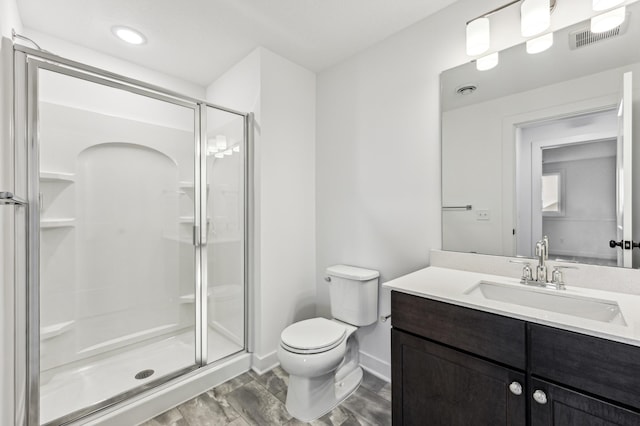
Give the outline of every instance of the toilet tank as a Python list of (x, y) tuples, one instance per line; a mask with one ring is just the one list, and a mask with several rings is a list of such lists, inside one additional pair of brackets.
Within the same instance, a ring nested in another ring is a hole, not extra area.
[(335, 265), (327, 268), (326, 273), (329, 278), (331, 312), (333, 318), (357, 326), (365, 326), (377, 322), (378, 292), (378, 281), (379, 275), (378, 271), (343, 265)]

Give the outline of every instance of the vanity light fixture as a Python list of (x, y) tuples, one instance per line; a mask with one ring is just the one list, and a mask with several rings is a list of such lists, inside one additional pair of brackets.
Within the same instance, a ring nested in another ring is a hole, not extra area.
[(591, 32), (596, 33), (600, 33), (608, 31), (620, 25), (624, 22), (626, 14), (626, 10), (625, 6), (622, 6), (591, 18), (591, 23), (590, 28)]
[(595, 11), (603, 11), (612, 8), (621, 4), (626, 0), (592, 0), (592, 9)]
[(226, 156), (231, 156), (233, 154), (232, 149), (228, 149), (226, 150), (225, 150), (223, 154)]
[(113, 34), (121, 40), (134, 45), (141, 45), (146, 43), (146, 37), (140, 32), (136, 30), (129, 27), (123, 26), (114, 26), (111, 30)]
[[(541, 33), (549, 28), (551, 11), (555, 8), (556, 0), (514, 0), (509, 3), (488, 12), (466, 23), (466, 51), (468, 56), (476, 56), (485, 53), (490, 48), (490, 27), (489, 16), (517, 3), (520, 3), (521, 19), (521, 32), (524, 37), (530, 37)], [(607, 0), (610, 1), (618, 1), (616, 0)]]
[(240, 147), (241, 146), (237, 145), (233, 147), (233, 151), (236, 152), (240, 152)]
[(224, 158), (224, 153), (217, 153), (213, 156), (215, 156), (215, 158), (220, 158), (218, 159)]
[(466, 27), (466, 51), (468, 56), (477, 56), (487, 51), (490, 46), (490, 23), (488, 17), (480, 17), (468, 23)]
[(523, 0), (521, 6), (521, 33), (523, 37), (530, 37), (541, 33), (547, 29), (550, 25), (551, 5), (549, 0)]
[(481, 57), (476, 60), (476, 66), (477, 70), (482, 71), (490, 70), (491, 69), (498, 65), (499, 59), (499, 52), (495, 52), (488, 55)]
[(550, 48), (553, 44), (553, 33), (549, 33), (542, 36), (531, 39), (526, 42), (526, 51), (530, 54), (534, 54), (542, 52)]

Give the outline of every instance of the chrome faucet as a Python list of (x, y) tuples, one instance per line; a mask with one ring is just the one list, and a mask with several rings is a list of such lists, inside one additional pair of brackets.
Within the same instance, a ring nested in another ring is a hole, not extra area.
[(547, 236), (544, 236), (543, 239), (537, 242), (535, 248), (535, 254), (538, 259), (538, 265), (536, 269), (536, 281), (539, 283), (547, 283), (548, 279), (547, 268), (545, 263), (548, 259), (548, 248), (549, 244)]
[(548, 237), (545, 236), (535, 244), (535, 252), (538, 262), (534, 275), (529, 262), (520, 260), (509, 260), (513, 263), (520, 263), (524, 264), (520, 283), (540, 287), (545, 287), (554, 288), (558, 290), (565, 290), (565, 284), (562, 269), (578, 269), (574, 266), (563, 266), (555, 265), (550, 277), (548, 271), (546, 263), (548, 259), (549, 249), (549, 244)]

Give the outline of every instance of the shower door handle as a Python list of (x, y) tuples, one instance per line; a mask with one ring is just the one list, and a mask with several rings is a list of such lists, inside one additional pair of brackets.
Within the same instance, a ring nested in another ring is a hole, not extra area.
[(28, 203), (24, 200), (20, 198), (15, 196), (12, 192), (6, 191), (2, 192), (0, 192), (0, 204), (5, 205), (9, 205), (26, 206)]

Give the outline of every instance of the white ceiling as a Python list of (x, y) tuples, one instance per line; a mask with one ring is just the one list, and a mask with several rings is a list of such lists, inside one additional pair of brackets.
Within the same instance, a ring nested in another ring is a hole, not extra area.
[[(23, 26), (202, 85), (208, 85), (257, 46), (263, 46), (309, 69), (317, 72), (338, 63), (369, 46), (455, 2), (455, 0), (180, 0), (17, 0)], [(140, 30), (148, 38), (148, 43), (141, 46), (128, 46), (114, 37), (110, 30), (113, 25), (126, 25)]]

